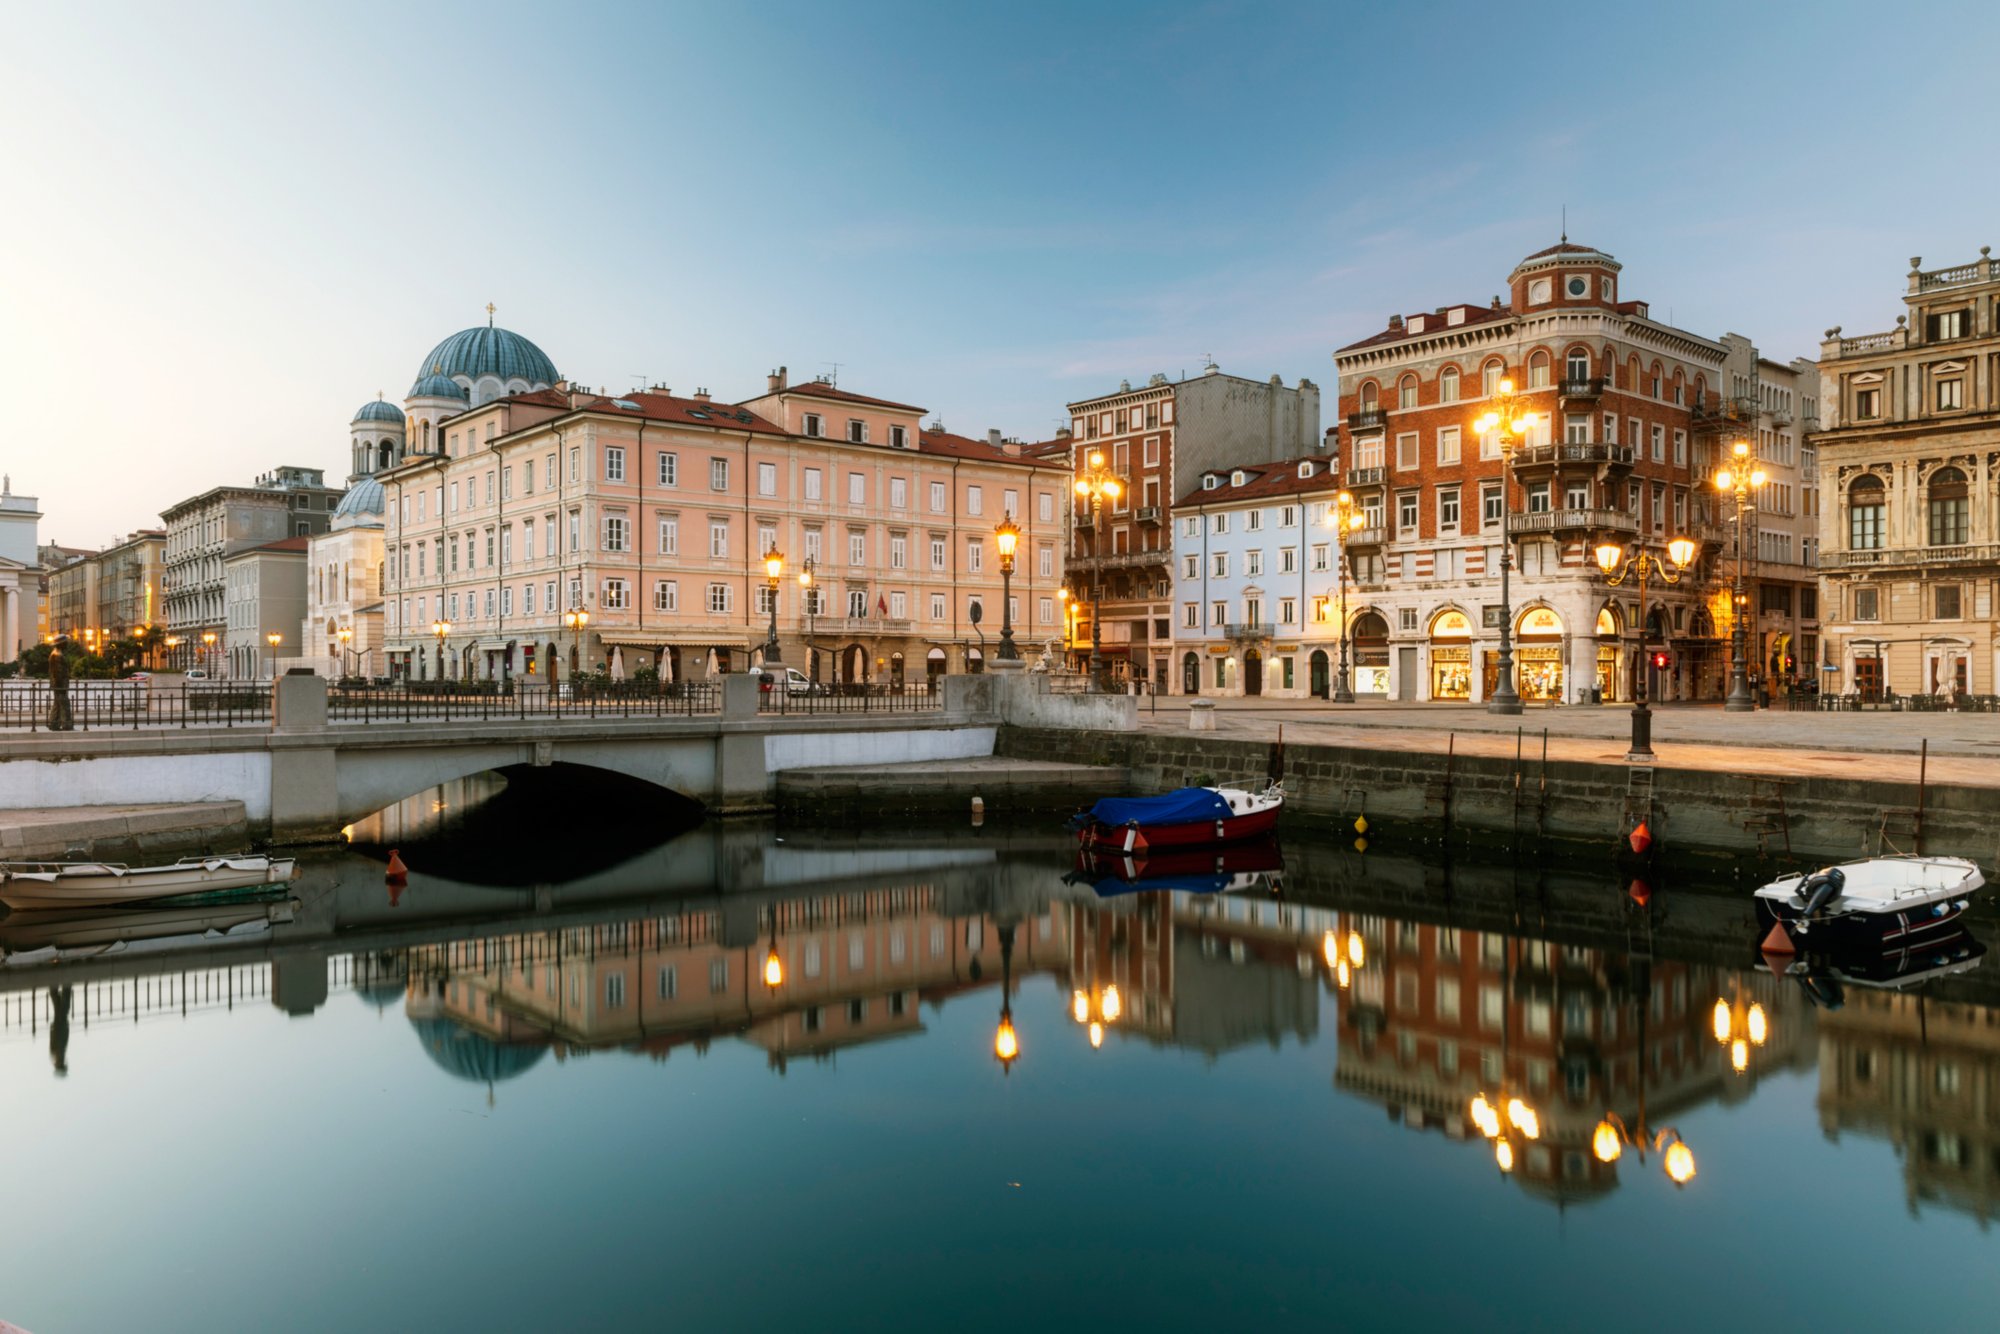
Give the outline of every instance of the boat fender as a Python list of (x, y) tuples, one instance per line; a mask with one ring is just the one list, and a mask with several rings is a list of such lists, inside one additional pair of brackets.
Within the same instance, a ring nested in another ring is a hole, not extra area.
[(1823, 870), (1808, 877), (1801, 883), (1799, 894), (1805, 905), (1802, 916), (1811, 919), (1831, 900), (1838, 897), (1844, 886), (1844, 874), (1838, 867)]
[(1643, 821), (1634, 828), (1629, 837), (1628, 842), (1634, 854), (1643, 855), (1651, 845), (1653, 840), (1647, 823)]

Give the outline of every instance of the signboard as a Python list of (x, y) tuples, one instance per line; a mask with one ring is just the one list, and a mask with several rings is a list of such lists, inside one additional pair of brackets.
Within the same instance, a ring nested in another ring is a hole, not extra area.
[(1352, 689), (1357, 693), (1387, 695), (1389, 691), (1389, 668), (1385, 666), (1366, 666), (1353, 669)]

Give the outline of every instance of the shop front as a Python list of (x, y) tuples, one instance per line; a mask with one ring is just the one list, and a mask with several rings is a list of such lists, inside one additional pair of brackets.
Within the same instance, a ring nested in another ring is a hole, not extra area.
[(1385, 620), (1379, 613), (1367, 612), (1357, 617), (1352, 626), (1353, 675), (1351, 689), (1358, 698), (1387, 699), (1390, 687), (1388, 628)]
[[(1522, 613), (1516, 623), (1514, 650), (1517, 694), (1525, 702), (1538, 703), (1562, 702), (1564, 689), (1563, 624), (1558, 614), (1548, 607), (1532, 607)], [(1484, 656), (1484, 685), (1487, 698), (1491, 698), (1498, 685), (1498, 650), (1489, 650)]]
[(1468, 700), (1471, 696), (1471, 623), (1463, 612), (1449, 610), (1440, 613), (1433, 619), (1430, 629), (1430, 698), (1436, 700)]
[(1615, 607), (1607, 603), (1598, 613), (1595, 629), (1595, 685), (1598, 702), (1608, 702), (1621, 698), (1617, 688), (1619, 679), (1618, 668), (1620, 625)]

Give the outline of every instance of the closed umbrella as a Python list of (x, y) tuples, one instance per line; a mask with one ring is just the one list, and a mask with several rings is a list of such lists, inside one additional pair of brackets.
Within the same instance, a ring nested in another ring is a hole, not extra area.
[(622, 682), (625, 678), (625, 670), (621, 646), (614, 645), (611, 652), (609, 667), (610, 680)]

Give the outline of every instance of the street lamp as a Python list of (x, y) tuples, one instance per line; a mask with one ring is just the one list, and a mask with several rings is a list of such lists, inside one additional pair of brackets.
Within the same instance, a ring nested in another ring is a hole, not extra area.
[(444, 655), (445, 640), (452, 627), (449, 622), (440, 618), (433, 621), (431, 629), (437, 640), (437, 675), (440, 682), (445, 678)]
[(1619, 585), (1636, 576), (1639, 591), (1638, 614), (1641, 658), (1631, 728), (1631, 743), (1627, 762), (1650, 763), (1656, 758), (1650, 744), (1651, 717), (1648, 696), (1646, 589), (1648, 578), (1656, 575), (1665, 585), (1677, 584), (1695, 552), (1695, 543), (1684, 537), (1677, 537), (1666, 543), (1671, 567), (1652, 553), (1641, 550), (1626, 561), (1623, 546), (1609, 540), (1594, 547), (1595, 558), (1609, 585)]
[(572, 636), (572, 652), (573, 662), (571, 673), (573, 679), (578, 666), (574, 661), (580, 653), (581, 634), (586, 630), (590, 619), (588, 612), (580, 609), (572, 609), (564, 614), (563, 623)]
[(1018, 1037), (1011, 1017), (1011, 960), (1015, 936), (1015, 926), (1009, 924), (999, 928), (1001, 952), (1003, 997), (999, 1021), (994, 1040), (994, 1052), (1003, 1069), (1003, 1074), (1009, 1074), (1013, 1063), (1019, 1056)]
[(167, 635), (162, 639), (162, 644), (168, 651), (168, 658), (174, 669), (180, 668), (180, 661), (177, 654), (177, 650), (182, 641), (179, 636)]
[(1516, 1137), (1531, 1141), (1539, 1139), (1540, 1125), (1539, 1114), (1519, 1096), (1507, 1096), (1503, 1091), (1498, 1102), (1489, 1101), (1483, 1092), (1476, 1095), (1469, 1104), (1469, 1115), (1474, 1124), (1493, 1145), (1496, 1163), (1502, 1173), (1512, 1172), (1516, 1159)]
[(1597, 1159), (1607, 1165), (1616, 1162), (1628, 1144), (1635, 1148), (1643, 1161), (1648, 1151), (1665, 1150), (1662, 1165), (1664, 1172), (1677, 1187), (1683, 1186), (1697, 1174), (1694, 1156), (1676, 1129), (1669, 1128), (1655, 1133), (1642, 1122), (1636, 1127), (1628, 1127), (1616, 1112), (1608, 1110), (1592, 1132), (1592, 1152)]
[(1348, 533), (1361, 527), (1366, 519), (1354, 510), (1354, 499), (1350, 492), (1343, 490), (1336, 495), (1334, 519), (1337, 539), (1337, 574), (1339, 597), (1339, 657), (1338, 680), (1331, 701), (1337, 703), (1354, 703), (1350, 681), (1347, 602), (1347, 568), (1345, 564), (1345, 549)]
[(1511, 510), (1509, 482), (1513, 447), (1531, 430), (1532, 420), (1517, 403), (1511, 378), (1501, 378), (1494, 407), (1473, 422), (1477, 434), (1494, 433), (1500, 454), (1502, 527), (1500, 637), (1497, 685), (1486, 706), (1492, 714), (1519, 715), (1523, 707), (1516, 688), (1513, 657), (1510, 588), (1512, 557), (1511, 534), (1508, 530)]
[(268, 633), (265, 637), (270, 649), (270, 677), (275, 680), (278, 649), (283, 637), (279, 632), (274, 631)]
[(1717, 1043), (1728, 1050), (1731, 1067), (1738, 1074), (1744, 1074), (1748, 1069), (1750, 1048), (1764, 1045), (1768, 1037), (1768, 1017), (1762, 1005), (1755, 1002), (1745, 1003), (1740, 979), (1735, 983), (1734, 998), (1717, 998), (1712, 1015), (1712, 1030)]
[(816, 559), (809, 554), (804, 560), (798, 578), (805, 610), (808, 617), (808, 663), (811, 679), (816, 682), (818, 678), (818, 651), (815, 645), (816, 629), (817, 595), (813, 588), (816, 571)]
[(763, 558), (768, 582), (769, 618), (767, 637), (763, 650), (763, 658), (766, 666), (782, 662), (777, 630), (777, 615), (778, 591), (782, 577), (784, 556), (773, 544)]
[(1093, 983), (1089, 989), (1073, 988), (1071, 1013), (1075, 1023), (1085, 1026), (1090, 1044), (1094, 1048), (1101, 1047), (1107, 1026), (1118, 1021), (1122, 1014), (1122, 996), (1116, 983), (1108, 983), (1101, 987)]
[(1350, 928), (1343, 937), (1333, 930), (1325, 931), (1322, 942), (1322, 956), (1340, 989), (1349, 989), (1354, 975), (1367, 961), (1365, 941), (1359, 930)]
[(1011, 620), (1011, 581), (1020, 531), (1008, 512), (996, 527), (995, 534), (1003, 583), (1003, 618), (996, 660), (1003, 663), (1019, 662), (1020, 656), (1014, 641)]
[(201, 642), (203, 646), (203, 662), (212, 677), (214, 673), (213, 649), (217, 639), (216, 632), (209, 631), (201, 634)]
[(1721, 469), (1714, 478), (1718, 490), (1734, 495), (1737, 563), (1733, 592), (1734, 606), (1732, 621), (1732, 680), (1724, 706), (1726, 711), (1750, 711), (1755, 709), (1755, 700), (1749, 686), (1746, 667), (1746, 635), (1745, 614), (1748, 607), (1744, 583), (1747, 554), (1744, 544), (1743, 525), (1746, 506), (1753, 502), (1754, 495), (1768, 480), (1767, 475), (1751, 457), (1751, 446), (1747, 440), (1739, 439), (1732, 446), (1733, 466)]
[(348, 661), (349, 647), (353, 634), (352, 629), (348, 627), (343, 627), (336, 631), (336, 637), (339, 641), (341, 650), (341, 667), (343, 675), (348, 674)]
[(1090, 592), (1092, 623), (1090, 670), (1093, 682), (1100, 681), (1104, 665), (1101, 648), (1101, 568), (1096, 558), (1098, 551), (1097, 543), (1102, 531), (1102, 512), (1105, 499), (1115, 500), (1124, 490), (1125, 481), (1107, 470), (1103, 451), (1092, 450), (1087, 457), (1087, 472), (1074, 483), (1075, 494), (1087, 501), (1091, 520), (1093, 557), (1090, 569)]
[(1067, 584), (1059, 586), (1058, 597), (1062, 613), (1063, 659), (1065, 671), (1069, 668), (1069, 656), (1072, 646), (1073, 615), (1075, 608), (1075, 595)]

